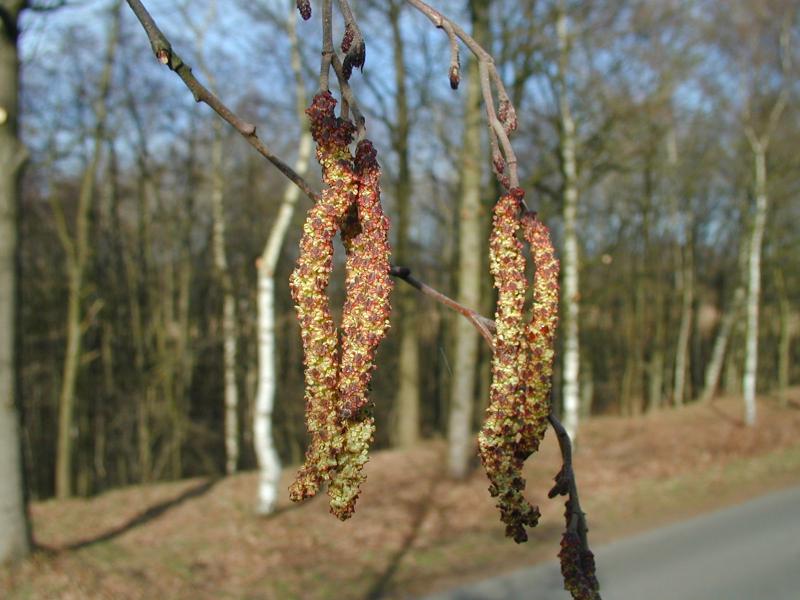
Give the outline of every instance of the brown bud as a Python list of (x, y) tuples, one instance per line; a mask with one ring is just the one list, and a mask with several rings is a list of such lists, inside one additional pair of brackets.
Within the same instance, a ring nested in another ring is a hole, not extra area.
[(453, 64), (449, 70), (449, 78), (451, 89), (455, 90), (458, 89), (460, 82), (460, 70), (458, 64)]
[(296, 4), (301, 16), (304, 20), (309, 20), (312, 15), (312, 10), (310, 0), (297, 0)]

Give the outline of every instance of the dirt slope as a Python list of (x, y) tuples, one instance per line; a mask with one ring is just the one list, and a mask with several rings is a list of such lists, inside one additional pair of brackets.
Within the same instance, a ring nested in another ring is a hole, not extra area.
[[(257, 599), (400, 598), (445, 587), (556, 556), (562, 521), (562, 503), (545, 499), (552, 477), (560, 466), (555, 438), (550, 433), (541, 452), (530, 459), (527, 472), (529, 496), (541, 506), (543, 519), (529, 542), (519, 547), (505, 538), (480, 468), (468, 481), (454, 485), (443, 477), (444, 442), (431, 441), (410, 452), (391, 451), (376, 453), (368, 465), (368, 478), (354, 518), (343, 524), (328, 514), (324, 496), (296, 507), (284, 499), (277, 514), (267, 518), (253, 517), (252, 509), (256, 479), (252, 472), (217, 481), (196, 480), (117, 490), (89, 500), (49, 501), (31, 507), (36, 541), (46, 549), (21, 565), (0, 571), (0, 598)], [(770, 398), (761, 399), (759, 426), (752, 431), (742, 426), (740, 401), (728, 399), (635, 419), (602, 417), (583, 427), (576, 462), (583, 505), (589, 516), (591, 541), (603, 541), (757, 495), (760, 491), (800, 482), (800, 391), (796, 389), (789, 408), (782, 409)], [(286, 470), (284, 484), (287, 488), (294, 470)]]

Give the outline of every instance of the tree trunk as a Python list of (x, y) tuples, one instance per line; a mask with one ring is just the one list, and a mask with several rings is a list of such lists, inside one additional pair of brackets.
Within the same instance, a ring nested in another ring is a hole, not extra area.
[(780, 324), (778, 347), (778, 393), (781, 406), (786, 407), (788, 403), (788, 389), (790, 381), (791, 340), (795, 332), (789, 296), (787, 292), (783, 273), (780, 269), (776, 269), (775, 276), (779, 304)]
[(17, 274), (17, 214), (20, 170), (24, 161), (25, 153), (18, 138), (18, 88), (19, 66), (16, 43), (17, 35), (17, 18), (25, 2), (1, 0), (0, 9), (7, 18), (0, 29), (0, 565), (26, 556), (30, 550), (30, 539), (26, 512), (19, 418), (17, 407), (17, 378), (16, 331), (18, 303)]
[(694, 290), (694, 269), (690, 215), (686, 215), (685, 223), (681, 223), (676, 181), (678, 174), (678, 152), (675, 126), (669, 128), (667, 139), (667, 150), (668, 172), (670, 176), (669, 191), (675, 240), (676, 283), (681, 296), (681, 308), (678, 338), (676, 343), (673, 386), (673, 406), (682, 406), (685, 398), (686, 377), (689, 359), (689, 347), (693, 314)]
[[(397, 217), (395, 228), (397, 242), (394, 249), (395, 263), (406, 266), (410, 260), (408, 239), (410, 231), (410, 222), (412, 187), (409, 154), (410, 121), (406, 87), (406, 75), (403, 39), (400, 26), (400, 4), (393, 0), (388, 8), (392, 32), (395, 76), (395, 123), (392, 142), (398, 157), (397, 178), (394, 186)], [(398, 323), (401, 338), (398, 362), (398, 386), (395, 401), (395, 443), (401, 447), (411, 447), (418, 441), (420, 436), (420, 397), (418, 319), (414, 316), (415, 304), (414, 291), (408, 286), (400, 286), (397, 291), (399, 312)]]
[(676, 350), (673, 392), (673, 402), (675, 406), (682, 406), (684, 401), (686, 376), (688, 368), (689, 346), (693, 313), (694, 292), (693, 279), (693, 255), (690, 240), (687, 240), (681, 252), (682, 264), (680, 268), (681, 314)]
[(213, 128), (214, 132), (211, 151), (211, 201), (213, 222), (212, 237), (214, 264), (223, 297), (222, 323), (223, 345), (224, 399), (224, 434), (226, 457), (225, 469), (228, 475), (235, 473), (238, 466), (239, 448), (238, 406), (239, 402), (236, 373), (237, 349), (236, 303), (227, 259), (226, 246), (224, 203), (224, 183), (223, 135), (222, 122), (215, 118)]
[(761, 250), (768, 206), (768, 200), (766, 186), (766, 144), (754, 140), (753, 147), (755, 174), (755, 195), (756, 203), (753, 227), (750, 241), (748, 261), (748, 277), (746, 307), (746, 321), (745, 364), (742, 382), (745, 410), (745, 421), (748, 426), (754, 426), (757, 418), (756, 397), (758, 350), (759, 304), (761, 271)]
[[(258, 378), (253, 423), (256, 456), (259, 467), (259, 477), (256, 512), (260, 514), (270, 514), (275, 508), (281, 471), (280, 459), (276, 450), (272, 429), (272, 419), (276, 387), (275, 324), (275, 273), (285, 237), (299, 197), (299, 188), (291, 183), (287, 183), (281, 204), (261, 256), (257, 262), (258, 352)], [(294, 170), (302, 176), (307, 172), (312, 148), (312, 138), (306, 126), (305, 110), (306, 98), (295, 24), (296, 18), (292, 5), (287, 23), (291, 46), (291, 64), (295, 76), (296, 112), (302, 128), (298, 154)]]
[(558, 90), (560, 127), (560, 145), (563, 187), (564, 251), (561, 266), (563, 277), (563, 326), (564, 343), (563, 366), (563, 424), (571, 438), (575, 440), (579, 422), (580, 390), (579, 380), (580, 360), (579, 333), (579, 264), (577, 230), (578, 184), (576, 157), (575, 125), (571, 113), (566, 82), (566, 71), (568, 67), (569, 49), (567, 15), (561, 2), (557, 22), (557, 30), (559, 54)]
[(76, 385), (81, 356), (82, 334), (81, 321), (82, 317), (81, 300), (83, 289), (84, 275), (88, 260), (88, 221), (94, 198), (94, 186), (101, 155), (107, 115), (107, 102), (111, 85), (112, 70), (119, 34), (121, 3), (116, 3), (113, 9), (114, 13), (112, 25), (107, 42), (107, 48), (95, 108), (95, 127), (93, 137), (93, 148), (80, 185), (74, 233), (71, 238), (64, 222), (63, 214), (56, 206), (57, 219), (61, 224), (60, 236), (67, 256), (68, 290), (66, 325), (67, 337), (59, 401), (58, 434), (56, 462), (56, 497), (61, 498), (72, 496), (73, 438), (76, 434), (74, 419), (76, 396)]
[[(481, 95), (477, 62), (472, 59), (469, 64), (468, 83), (461, 164), (461, 188), (459, 206), (459, 241), (457, 301), (465, 306), (475, 308), (480, 306), (480, 292), (481, 258), (478, 250), (482, 245), (480, 188), (481, 184)], [(448, 474), (455, 479), (463, 479), (468, 474), (470, 458), (473, 452), (472, 441), (472, 418), (477, 376), (479, 335), (473, 326), (464, 318), (455, 318), (453, 339), (454, 349), (452, 367), (453, 371), (450, 398), (448, 437)], [(472, 12), (473, 35), (480, 40), (486, 28), (488, 5), (487, 0), (471, 0), (470, 5)]]

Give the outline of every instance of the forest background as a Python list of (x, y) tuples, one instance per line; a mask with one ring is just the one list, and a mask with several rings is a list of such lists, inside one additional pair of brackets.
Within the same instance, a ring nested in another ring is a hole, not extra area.
[[(518, 111), (520, 126), (514, 141), (529, 202), (553, 231), (566, 280), (552, 399), (573, 433), (592, 415), (633, 415), (710, 398), (717, 387), (736, 395), (753, 384), (782, 398), (797, 374), (800, 284), (798, 218), (798, 7), (794, 1), (608, 0), (589, 2), (442, 1), (436, 6), (470, 28), (491, 51)], [(114, 2), (82, 2), (53, 11), (23, 13), (21, 134), (30, 154), (23, 181), (20, 216), (20, 386), (26, 478), (31, 499), (92, 495), (126, 485), (251, 469), (256, 466), (255, 407), (258, 383), (257, 263), (286, 192), (286, 181), (155, 61), (135, 17)], [(459, 93), (447, 85), (447, 38), (401, 1), (357, 3), (368, 46), (368, 63), (353, 81), (383, 168), (383, 199), (393, 225), (394, 261), (436, 288), (466, 304), (491, 316), (494, 298), (486, 262), (490, 211), (499, 194), (490, 172), (467, 69)], [(291, 68), (287, 2), (204, 1), (147, 4), (187, 63), (289, 163), (299, 157), (304, 122), (298, 117), (298, 77), (309, 98), (316, 88), (319, 22), (298, 23), (300, 70)], [(379, 354), (373, 385), (378, 449), (452, 435), (452, 408), (468, 403), (467, 420), (476, 429), (488, 399), (489, 349), (460, 337), (458, 316), (398, 282), (393, 327)], [(277, 390), (272, 418), (275, 447), (283, 464), (301, 463), (305, 442), (301, 345), (287, 284), (308, 199), (299, 198), (275, 273), (275, 351)], [(747, 344), (754, 299), (759, 300), (756, 364)], [(333, 286), (334, 299), (343, 298), (341, 282)], [(318, 188), (318, 173), (312, 169), (308, 179)], [(760, 290), (752, 287), (755, 263)]]

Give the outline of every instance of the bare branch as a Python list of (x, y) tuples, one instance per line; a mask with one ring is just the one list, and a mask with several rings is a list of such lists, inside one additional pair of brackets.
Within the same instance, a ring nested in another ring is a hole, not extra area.
[[(567, 431), (551, 410), (548, 419), (557, 436), (562, 458), (562, 468), (555, 478), (555, 484), (548, 494), (549, 499), (560, 495), (567, 496), (565, 515), (566, 530), (562, 539), (561, 566), (567, 589), (576, 597), (600, 600), (599, 587), (595, 574), (594, 556), (589, 547), (587, 537), (588, 529), (585, 513), (581, 510), (576, 480), (572, 463), (572, 445)], [(576, 546), (572, 548), (572, 542), (577, 542)]]
[(342, 115), (346, 119), (346, 114), (345, 107), (349, 108), (352, 113), (357, 130), (357, 136), (359, 140), (364, 139), (366, 131), (365, 124), (365, 119), (359, 108), (358, 103), (347, 80), (344, 75), (344, 67), (338, 56), (334, 53), (331, 57), (331, 62), (337, 77), (343, 102)]
[[(467, 47), (479, 62), (480, 83), (486, 112), (492, 150), (492, 166), (498, 181), (507, 189), (519, 187), (519, 181), (517, 171), (517, 159), (508, 135), (517, 127), (516, 113), (499, 75), (493, 58), (477, 41), (456, 23), (443, 15), (422, 0), (408, 0), (406, 1), (423, 14), (437, 27), (445, 31), (450, 41), (451, 55), (449, 72), (451, 87), (456, 87), (460, 79), (458, 50), (455, 38), (460, 39)], [(495, 109), (493, 87), (497, 94), (500, 110)]]
[[(552, 411), (547, 418), (557, 437), (562, 459), (562, 467), (555, 479), (555, 484), (548, 494), (550, 498), (560, 495), (567, 495), (565, 518), (566, 528), (562, 541), (562, 570), (565, 580), (565, 586), (572, 592), (574, 597), (584, 597), (599, 600), (598, 584), (594, 574), (594, 561), (593, 554), (589, 548), (587, 535), (588, 529), (585, 513), (581, 510), (577, 484), (573, 468), (571, 440), (566, 430)], [(465, 316), (484, 338), (494, 352), (493, 334), (496, 330), (494, 321), (462, 305), (412, 276), (408, 267), (394, 266), (390, 271), (391, 275), (404, 281), (424, 294)], [(578, 586), (583, 596), (575, 596), (575, 590)]]
[(312, 200), (316, 200), (317, 195), (306, 181), (287, 164), (271, 151), (269, 147), (258, 137), (255, 126), (241, 118), (232, 111), (216, 96), (195, 78), (190, 67), (181, 59), (140, 0), (127, 0), (128, 4), (140, 22), (150, 41), (154, 54), (159, 61), (177, 74), (192, 93), (196, 101), (205, 103), (241, 134), (244, 139), (298, 187)]
[(494, 341), (495, 325), (494, 321), (483, 316), (471, 309), (462, 305), (444, 294), (413, 277), (409, 268), (401, 266), (393, 266), (389, 272), (392, 276), (402, 280), (424, 294), (432, 298), (436, 301), (454, 310), (464, 316), (477, 330), (487, 342), (492, 350), (494, 350)]
[(345, 30), (344, 37), (342, 41), (341, 48), (345, 55), (342, 67), (342, 73), (345, 80), (349, 80), (353, 67), (362, 68), (365, 62), (365, 57), (366, 49), (364, 39), (356, 21), (348, 0), (338, 0), (339, 7), (345, 22)]
[(323, 0), (322, 7), (322, 41), (321, 62), (319, 78), (319, 94), (329, 90), (329, 75), (332, 59), (335, 55), (332, 39), (332, 0)]

